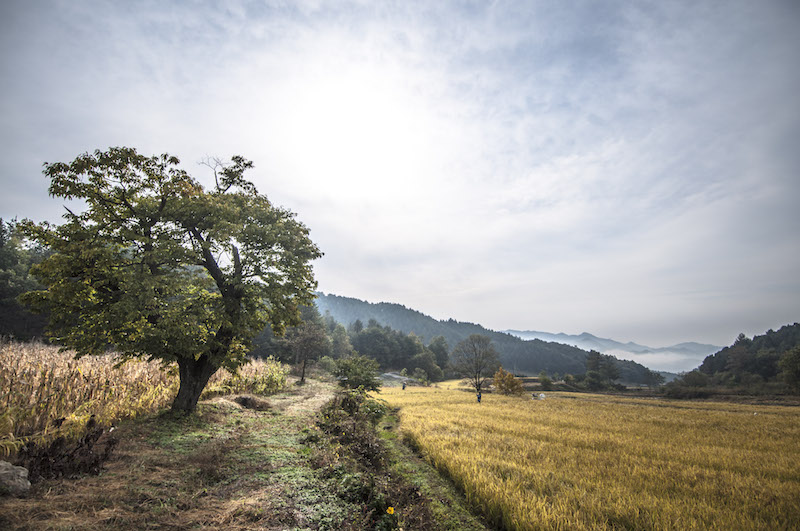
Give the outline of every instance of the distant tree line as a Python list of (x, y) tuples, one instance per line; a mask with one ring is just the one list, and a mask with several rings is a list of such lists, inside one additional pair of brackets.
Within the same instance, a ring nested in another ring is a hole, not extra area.
[[(617, 359), (611, 356), (592, 350), (586, 355), (585, 370), (582, 374), (563, 374), (563, 383), (559, 388), (567, 390), (589, 391), (593, 392), (613, 390), (620, 391), (627, 388), (622, 384), (623, 378), (621, 369)], [(664, 376), (647, 368), (639, 377), (639, 384), (654, 388), (663, 384)], [(554, 385), (545, 373), (540, 373), (539, 378), (544, 390)]]
[(779, 394), (800, 392), (800, 324), (785, 325), (777, 331), (769, 330), (765, 334), (747, 338), (744, 334), (740, 334), (733, 344), (706, 358), (697, 369), (687, 373), (664, 387), (668, 395), (676, 397), (702, 397), (722, 393), (761, 394)]
[[(367, 353), (377, 361), (382, 369), (386, 370), (393, 369), (401, 371), (405, 369), (406, 373), (410, 374), (416, 378), (428, 381), (441, 381), (444, 377), (444, 371), (447, 367), (449, 350), (446, 340), (441, 336), (434, 337), (427, 346), (423, 343), (422, 339), (413, 333), (406, 334), (393, 329), (389, 326), (381, 326), (376, 320), (372, 319), (364, 327), (360, 320), (356, 320), (350, 328), (350, 338), (354, 349), (361, 353)], [(327, 317), (332, 320), (328, 313)]]
[[(346, 328), (328, 313), (323, 316), (315, 306), (306, 306), (300, 309), (304, 323), (298, 327), (288, 329), (284, 338), (276, 337), (268, 327), (254, 341), (253, 355), (260, 357), (273, 356), (283, 361), (300, 365), (309, 361), (329, 357), (334, 361), (344, 359), (356, 354), (367, 356), (377, 362), (379, 370), (401, 372), (415, 379), (427, 382), (443, 380), (448, 365), (449, 349), (447, 342), (442, 336), (434, 337), (426, 346), (416, 334), (405, 334), (388, 326), (382, 326), (374, 319), (369, 320), (365, 326), (358, 318)], [(314, 349), (301, 349), (297, 345), (301, 339), (310, 335), (326, 338), (316, 342)]]
[[(440, 335), (451, 348), (475, 334), (488, 337), (496, 349), (503, 367), (514, 373), (524, 375), (536, 375), (542, 372), (551, 376), (562, 374), (582, 375), (586, 373), (586, 364), (589, 353), (581, 349), (563, 344), (538, 340), (524, 340), (509, 334), (488, 330), (480, 325), (452, 320), (438, 320), (398, 304), (386, 303), (369, 303), (358, 299), (322, 293), (317, 293), (316, 305), (322, 313), (329, 312), (335, 320), (348, 326), (356, 322), (375, 322), (406, 334), (412, 333), (425, 343)], [(655, 385), (659, 377), (642, 365), (632, 361), (608, 357), (618, 370), (618, 382), (630, 384)]]

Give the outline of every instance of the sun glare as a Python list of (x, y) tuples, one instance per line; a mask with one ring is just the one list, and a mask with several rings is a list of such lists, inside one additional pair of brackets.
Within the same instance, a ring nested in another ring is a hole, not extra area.
[(341, 191), (356, 197), (363, 197), (375, 192), (376, 188), (382, 192), (404, 193), (412, 182), (422, 177), (432, 166), (432, 116), (424, 97), (405, 84), (399, 73), (378, 67), (362, 65), (337, 72), (327, 72), (306, 78), (292, 96), (292, 106), (289, 110), (288, 131), (284, 139), (295, 168), (304, 181), (316, 182), (320, 179), (334, 179)]

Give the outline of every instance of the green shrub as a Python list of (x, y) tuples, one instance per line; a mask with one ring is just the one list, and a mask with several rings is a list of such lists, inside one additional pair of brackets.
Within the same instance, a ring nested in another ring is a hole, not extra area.
[(424, 369), (418, 367), (413, 370), (412, 377), (413, 379), (418, 381), (421, 385), (425, 386), (429, 386), (430, 382), (428, 374)]
[(322, 410), (317, 425), (321, 430), (330, 436), (332, 440), (346, 448), (360, 463), (375, 471), (384, 469), (385, 464), (385, 450), (380, 443), (374, 428), (387, 409), (377, 401), (368, 398), (362, 390), (352, 390), (339, 393)]
[(362, 389), (365, 391), (379, 391), (381, 383), (378, 377), (379, 366), (377, 361), (363, 355), (355, 354), (350, 356), (336, 361), (335, 375), (339, 378), (340, 385), (347, 388), (354, 389)]
[(323, 356), (318, 360), (317, 365), (321, 370), (331, 374), (334, 374), (336, 370), (336, 361), (332, 357), (328, 356)]

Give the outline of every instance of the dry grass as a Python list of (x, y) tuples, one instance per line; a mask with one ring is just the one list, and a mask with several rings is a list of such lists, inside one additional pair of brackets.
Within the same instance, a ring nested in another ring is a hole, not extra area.
[(471, 394), (443, 388), (386, 389), (380, 396), (401, 410), (401, 428), (434, 465), (458, 483), (470, 501), (496, 523), (512, 529), (796, 529), (800, 522), (800, 410), (789, 407), (637, 399), (580, 394), (550, 393), (544, 402), (486, 394), (480, 406)]
[[(98, 357), (88, 356), (76, 360), (71, 352), (59, 352), (57, 347), (36, 343), (7, 342), (0, 345), (0, 456), (12, 456), (25, 442), (46, 443), (61, 435), (74, 439), (82, 435), (88, 419), (93, 416), (100, 425), (108, 425), (168, 406), (177, 392), (178, 384), (177, 372), (174, 366), (163, 368), (158, 362), (130, 361), (117, 368), (118, 357), (111, 355)], [(286, 386), (288, 369), (273, 361), (260, 361), (246, 365), (235, 376), (220, 370), (209, 383), (203, 397), (244, 392), (267, 394), (276, 392)]]

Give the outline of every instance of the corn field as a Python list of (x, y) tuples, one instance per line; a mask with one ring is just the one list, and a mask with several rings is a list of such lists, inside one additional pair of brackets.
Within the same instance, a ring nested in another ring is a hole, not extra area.
[(380, 395), (392, 406), (400, 408), (401, 429), (435, 467), (452, 478), (472, 503), (496, 524), (512, 529), (800, 529), (800, 411), (796, 407), (657, 400), (552, 392), (544, 401), (485, 394), (480, 405), (472, 394), (456, 390), (412, 387), (406, 390), (386, 389)]
[[(87, 356), (76, 360), (72, 352), (59, 352), (59, 348), (39, 343), (25, 343), (5, 342), (0, 345), (0, 456), (11, 456), (23, 445), (29, 442), (40, 444), (49, 442), (61, 435), (72, 440), (83, 435), (87, 421), (93, 416), (100, 425), (107, 425), (168, 406), (176, 395), (179, 383), (176, 366), (163, 368), (159, 362), (129, 361), (119, 367), (117, 356)], [(251, 362), (233, 375), (221, 370), (214, 375), (201, 398), (222, 394), (247, 392), (270, 395), (286, 386), (288, 368), (273, 360)]]

